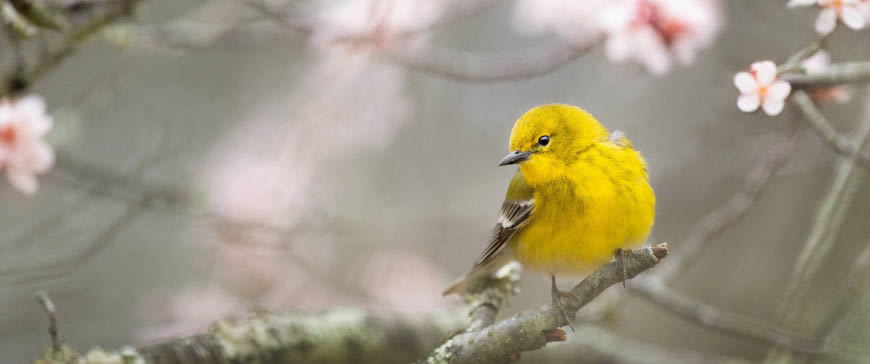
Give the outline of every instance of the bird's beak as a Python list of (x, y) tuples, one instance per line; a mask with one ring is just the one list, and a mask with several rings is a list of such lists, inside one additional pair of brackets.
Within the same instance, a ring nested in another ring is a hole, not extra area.
[(499, 162), (499, 166), (502, 166), (516, 164), (528, 160), (532, 152), (525, 152), (517, 150), (511, 153), (506, 156)]

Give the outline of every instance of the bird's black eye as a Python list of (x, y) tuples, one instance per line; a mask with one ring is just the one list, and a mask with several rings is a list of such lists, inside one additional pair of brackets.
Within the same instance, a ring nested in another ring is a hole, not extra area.
[(538, 140), (538, 144), (542, 145), (540, 146), (545, 146), (549, 144), (550, 140), (550, 137), (547, 135), (542, 135)]

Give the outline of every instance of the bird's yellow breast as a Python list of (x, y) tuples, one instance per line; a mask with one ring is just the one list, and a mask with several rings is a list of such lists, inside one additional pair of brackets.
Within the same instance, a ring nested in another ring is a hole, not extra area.
[[(655, 199), (653, 191), (649, 185), (644, 161), (637, 151), (605, 140), (594, 144), (578, 156), (577, 160), (558, 176), (541, 176), (542, 170), (533, 170), (535, 164), (521, 165), (522, 173), (534, 188), (535, 207), (527, 223), (512, 239), (510, 243), (517, 257), (524, 266), (530, 269), (551, 274), (583, 274), (610, 260), (617, 248), (629, 249), (639, 246), (649, 233), (653, 224)], [(546, 182), (534, 183), (539, 179)]]

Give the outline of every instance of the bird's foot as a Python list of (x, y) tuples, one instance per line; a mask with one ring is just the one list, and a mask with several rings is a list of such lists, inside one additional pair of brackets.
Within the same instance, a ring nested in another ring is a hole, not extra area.
[(576, 332), (561, 302), (561, 298), (571, 298), (576, 299), (576, 296), (569, 292), (560, 291), (557, 287), (555, 281), (555, 276), (551, 276), (551, 290), (552, 308), (553, 314), (557, 322), (563, 321), (571, 328), (572, 332)]
[(618, 267), (622, 272), (622, 284), (625, 289), (626, 285), (626, 282), (629, 278), (627, 270), (627, 266), (625, 263), (626, 255), (630, 253), (630, 250), (625, 250), (621, 248), (617, 248), (614, 254), (615, 256)]

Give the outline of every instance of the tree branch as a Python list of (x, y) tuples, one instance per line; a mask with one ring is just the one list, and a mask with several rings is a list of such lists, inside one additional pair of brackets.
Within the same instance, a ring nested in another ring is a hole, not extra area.
[(36, 296), (37, 302), (42, 306), (48, 317), (49, 321), (48, 331), (51, 341), (51, 349), (56, 352), (60, 350), (60, 341), (58, 335), (57, 321), (55, 308), (53, 303), (46, 292), (42, 291), (38, 291)]
[[(802, 300), (810, 278), (815, 276), (820, 267), (821, 263), (835, 245), (843, 220), (845, 212), (851, 207), (854, 200), (852, 197), (862, 183), (860, 174), (855, 174), (857, 155), (846, 155), (839, 160), (835, 168), (833, 180), (826, 194), (817, 209), (815, 219), (793, 269), (791, 278), (781, 302), (785, 309), (783, 317), (790, 321), (797, 312), (797, 306)], [(861, 149), (870, 138), (870, 98), (867, 98), (864, 116), (856, 129), (854, 139), (843, 139), (843, 143), (854, 147), (855, 153), (860, 153)], [(816, 129), (825, 134), (822, 130), (834, 130), (815, 108), (805, 93), (799, 91), (794, 101), (808, 108), (807, 119), (819, 119), (810, 123), (821, 125)]]
[(825, 346), (823, 342), (801, 338), (786, 330), (761, 321), (740, 315), (719, 310), (708, 304), (687, 297), (667, 287), (661, 278), (642, 277), (633, 281), (628, 287), (629, 290), (668, 311), (703, 326), (741, 338), (748, 338), (779, 346), (792, 351), (807, 353), (821, 353)]
[(791, 99), (798, 107), (804, 115), (805, 119), (814, 129), (822, 139), (837, 152), (846, 156), (853, 157), (866, 166), (870, 166), (870, 153), (866, 152), (862, 152), (860, 146), (844, 135), (838, 132), (817, 108), (807, 93), (802, 90), (795, 90), (792, 94)]
[(589, 324), (582, 324), (577, 326), (577, 331), (574, 335), (578, 339), (573, 339), (569, 344), (552, 350), (561, 360), (552, 362), (562, 362), (566, 358), (583, 358), (581, 362), (588, 363), (624, 363), (647, 364), (674, 363), (735, 364), (748, 364), (750, 361), (735, 357), (728, 357), (685, 349), (669, 348), (659, 344), (652, 344), (615, 334), (598, 326)]
[(799, 89), (823, 87), (827, 87), (850, 83), (863, 83), (870, 82), (870, 62), (848, 62), (832, 64), (823, 72), (806, 75), (799, 74), (783, 75), (782, 79), (788, 81), (794, 89)]
[[(545, 332), (552, 332), (564, 323), (553, 315), (552, 305), (548, 304), (536, 310), (523, 312), (501, 321), (482, 330), (466, 332), (455, 336), (447, 341), (428, 358), (428, 362), (471, 363), (503, 362), (524, 351), (537, 350), (552, 341), (552, 337), (545, 336)], [(574, 297), (563, 299), (562, 304), (568, 316), (574, 316), (578, 310), (600, 294), (608, 287), (623, 280), (623, 271), (616, 262), (611, 262), (595, 271), (570, 291)], [(646, 247), (635, 250), (625, 258), (626, 269), (629, 279), (654, 266), (668, 254), (667, 243), (662, 243), (653, 248)]]
[[(398, 41), (383, 51), (384, 57), (399, 64), (443, 78), (466, 82), (495, 82), (530, 78), (550, 72), (582, 56), (601, 43), (601, 38), (590, 39), (583, 43), (573, 43), (560, 40), (551, 41), (541, 46), (507, 53), (478, 54), (434, 47), (430, 45), (421, 46), (409, 40), (431, 27), (424, 27), (395, 35)], [(271, 11), (261, 3), (246, 1), (253, 7), (277, 23), (306, 36), (310, 36), (314, 31), (313, 26), (301, 20)], [(448, 22), (457, 17), (464, 17), (489, 7), (498, 2), (490, 0), (481, 2), (481, 7), (468, 6), (471, 10), (456, 9), (436, 25)], [(359, 37), (353, 37), (342, 40), (349, 42), (365, 41), (366, 34)]]
[(749, 173), (739, 190), (722, 206), (706, 215), (692, 230), (682, 244), (680, 253), (671, 258), (655, 275), (667, 282), (671, 282), (682, 273), (686, 271), (707, 246), (717, 236), (735, 223), (750, 209), (769, 180), (790, 158), (796, 142), (802, 130), (801, 124), (797, 124), (786, 133), (779, 142), (767, 151)]
[(494, 82), (532, 78), (552, 71), (582, 56), (600, 43), (598, 39), (581, 44), (577, 44), (556, 40), (534, 48), (507, 53), (497, 54), (482, 54), (462, 53), (456, 51), (431, 47), (420, 48), (398, 48), (390, 51), (387, 57), (410, 68), (429, 73), (439, 77), (466, 82)]
[(132, 13), (133, 8), (143, 0), (114, 0), (90, 4), (86, 7), (68, 11), (67, 25), (61, 33), (54, 33), (45, 35), (37, 42), (22, 42), (18, 51), (21, 57), (6, 65), (0, 66), (0, 97), (4, 96), (11, 92), (25, 89), (41, 76), (74, 52), (87, 38), (109, 24)]
[[(813, 278), (817, 276), (825, 259), (835, 247), (846, 213), (851, 207), (854, 201), (854, 196), (863, 184), (863, 175), (855, 172), (858, 155), (842, 155), (835, 166), (833, 178), (824, 197), (816, 210), (815, 217), (798, 257), (777, 309), (776, 314), (779, 319), (788, 323), (799, 322), (801, 309), (815, 294), (810, 289)], [(856, 128), (854, 138), (844, 139), (842, 143), (855, 146), (855, 151), (859, 152), (870, 139), (870, 95), (865, 101), (865, 110), (862, 119)], [(823, 125), (821, 130), (834, 130), (802, 91), (796, 95), (795, 102), (808, 109), (805, 113), (812, 124)]]
[(262, 313), (240, 320), (216, 322), (207, 332), (148, 345), (137, 348), (127, 347), (112, 351), (95, 348), (86, 353), (79, 353), (65, 344), (58, 353), (48, 348), (36, 363), (67, 363), (82, 359), (86, 362), (107, 362), (181, 364), (200, 363), (240, 363), (245, 362), (274, 363), (401, 362), (411, 362), (442, 339), (445, 332), (458, 330), (468, 323), (462, 314), (454, 313), (435, 319), (423, 317), (414, 318), (384, 317), (354, 309), (347, 308), (318, 313), (291, 312), (287, 313)]

